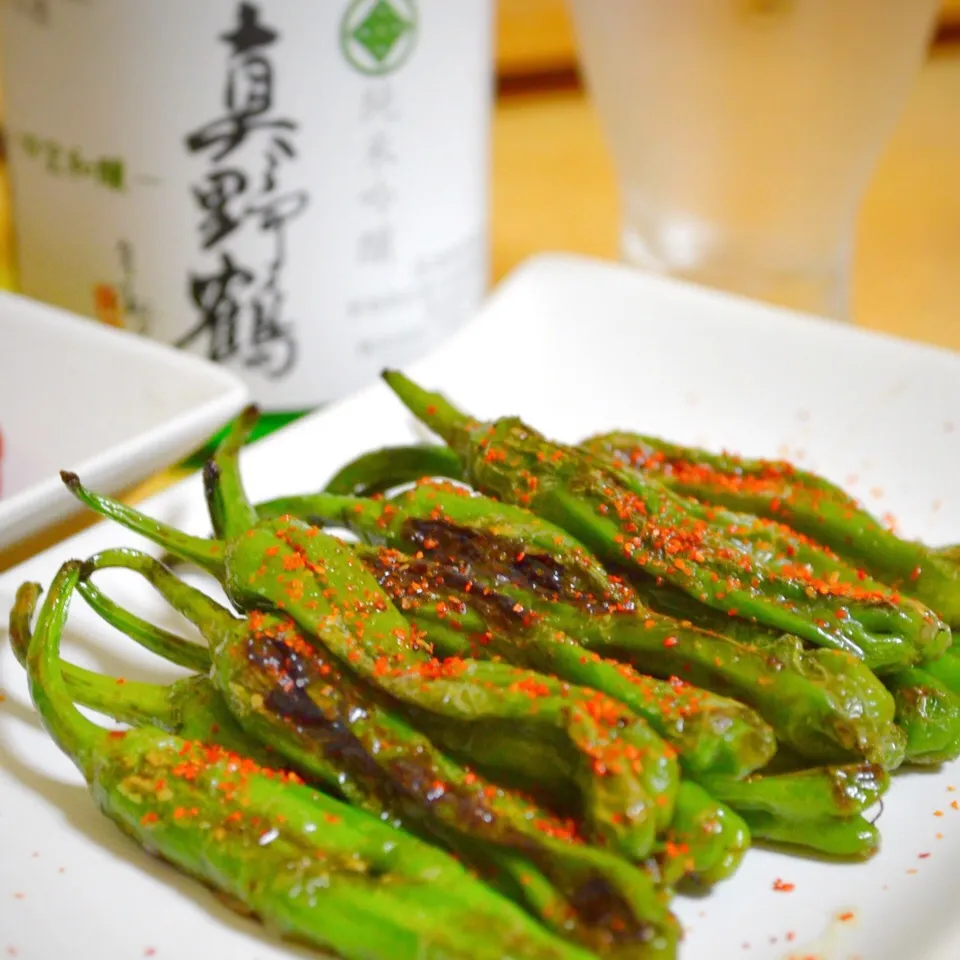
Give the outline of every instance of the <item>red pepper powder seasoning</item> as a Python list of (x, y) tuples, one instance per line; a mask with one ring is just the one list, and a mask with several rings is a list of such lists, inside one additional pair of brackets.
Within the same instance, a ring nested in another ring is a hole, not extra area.
[(795, 884), (791, 882), (786, 882), (779, 878), (778, 878), (773, 881), (772, 889), (777, 892), (793, 892), (795, 889)]

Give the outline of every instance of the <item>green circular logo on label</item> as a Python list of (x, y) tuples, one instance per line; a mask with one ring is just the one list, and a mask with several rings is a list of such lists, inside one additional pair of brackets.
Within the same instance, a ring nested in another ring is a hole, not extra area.
[(394, 72), (408, 59), (415, 45), (418, 30), (417, 13), (414, 0), (352, 0), (343, 15), (340, 40), (342, 50), (348, 62), (362, 74), (377, 76)]

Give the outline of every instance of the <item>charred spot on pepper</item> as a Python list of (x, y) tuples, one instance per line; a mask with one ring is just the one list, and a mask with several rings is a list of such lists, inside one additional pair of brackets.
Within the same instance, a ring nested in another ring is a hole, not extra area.
[(380, 777), (380, 769), (350, 728), (349, 718), (343, 716), (343, 704), (336, 704), (338, 715), (331, 709), (329, 715), (313, 700), (307, 689), (312, 685), (326, 685), (331, 678), (321, 676), (317, 663), (307, 661), (280, 639), (262, 636), (249, 638), (247, 652), (248, 661), (272, 687), (264, 698), (264, 705), (271, 714), (294, 725), (296, 729), (321, 742), (326, 756), (365, 776)]
[(649, 942), (655, 934), (652, 926), (637, 918), (606, 878), (596, 875), (581, 883), (568, 897), (568, 902), (578, 918), (589, 926), (605, 931), (603, 939), (616, 944)]
[(476, 579), (488, 583), (505, 582), (522, 589), (547, 602), (564, 602), (590, 613), (610, 613), (614, 607), (598, 587), (575, 563), (565, 564), (552, 555), (544, 553), (518, 540), (500, 536), (489, 531), (460, 525), (444, 518), (434, 519), (409, 518), (404, 525), (404, 537), (446, 565), (457, 564)]

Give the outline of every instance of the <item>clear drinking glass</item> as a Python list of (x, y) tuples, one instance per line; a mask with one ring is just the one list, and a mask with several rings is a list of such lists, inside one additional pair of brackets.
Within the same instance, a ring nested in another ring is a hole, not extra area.
[(586, 79), (611, 147), (622, 191), (622, 256), (630, 264), (833, 318), (848, 318), (856, 214), (879, 155), (893, 127), (920, 64), (939, 8), (939, 0), (570, 0)]

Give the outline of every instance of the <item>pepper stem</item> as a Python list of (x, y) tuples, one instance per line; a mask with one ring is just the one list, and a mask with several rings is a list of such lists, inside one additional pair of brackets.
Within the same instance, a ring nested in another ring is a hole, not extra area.
[(378, 522), (383, 517), (386, 501), (323, 493), (279, 498), (256, 505), (259, 519), (270, 519), (290, 515), (319, 526), (339, 526), (358, 533), (379, 529)]
[(323, 492), (334, 494), (347, 494), (357, 496), (371, 496), (401, 485), (419, 480), (425, 477), (443, 477), (459, 480), (463, 480), (463, 469), (455, 452), (448, 447), (440, 445), (407, 445), (383, 448), (363, 454), (342, 467), (326, 485)]
[[(132, 725), (155, 724), (168, 729), (178, 712), (170, 700), (168, 688), (161, 685), (124, 680), (90, 671), (61, 660), (60, 667), (71, 700), (121, 722)], [(31, 622), (41, 591), (39, 584), (25, 583), (19, 588), (10, 618), (9, 631), (11, 648), (21, 666), (26, 666), (31, 639)]]
[(27, 654), (27, 672), (31, 697), (48, 731), (56, 743), (74, 762), (88, 782), (92, 780), (95, 751), (106, 735), (105, 730), (82, 715), (75, 705), (63, 676), (59, 654), (61, 639), (73, 591), (80, 576), (81, 562), (75, 560), (66, 562), (58, 571), (40, 611), (36, 629), (30, 641)]
[(381, 375), (387, 385), (414, 416), (439, 436), (458, 453), (462, 453), (470, 428), (476, 422), (456, 408), (440, 393), (427, 391), (398, 371), (384, 370)]
[(77, 588), (88, 604), (102, 619), (132, 639), (145, 649), (172, 663), (197, 672), (209, 672), (211, 662), (208, 648), (147, 622), (119, 605), (107, 596), (90, 580), (81, 580)]
[[(224, 607), (199, 590), (185, 583), (159, 561), (145, 553), (127, 548), (120, 548), (102, 551), (87, 560), (83, 565), (82, 576), (87, 579), (97, 570), (112, 568), (128, 569), (139, 574), (151, 584), (170, 605), (197, 627), (210, 647), (214, 648), (236, 629), (243, 621), (235, 617)], [(197, 646), (184, 639), (181, 643), (185, 646)], [(168, 635), (166, 644), (173, 635)], [(159, 639), (154, 637), (153, 644)]]
[(76, 474), (61, 470), (61, 478), (74, 496), (96, 513), (114, 520), (123, 526), (138, 533), (182, 559), (192, 562), (221, 581), (225, 578), (222, 542), (188, 535), (162, 522), (146, 516), (138, 511), (109, 497), (87, 490)]
[(256, 406), (249, 406), (236, 418), (211, 459), (205, 465), (203, 472), (204, 487), (209, 511), (215, 534), (222, 539), (228, 540), (241, 535), (257, 523), (257, 515), (245, 492), (239, 468), (240, 451), (249, 437), (261, 415)]

